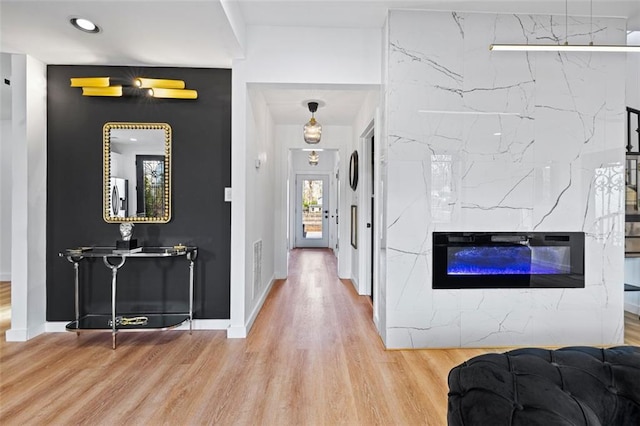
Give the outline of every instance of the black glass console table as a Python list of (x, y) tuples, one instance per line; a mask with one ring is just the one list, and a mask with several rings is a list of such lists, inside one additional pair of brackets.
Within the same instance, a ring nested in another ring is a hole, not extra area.
[[(66, 258), (74, 266), (75, 290), (75, 320), (66, 325), (67, 331), (75, 332), (79, 335), (83, 331), (112, 331), (112, 348), (116, 349), (116, 333), (126, 331), (163, 330), (174, 328), (189, 320), (189, 331), (192, 333), (193, 307), (194, 270), (194, 263), (197, 256), (198, 247), (180, 246), (173, 247), (145, 247), (132, 250), (118, 250), (114, 247), (98, 247), (67, 249), (59, 253), (60, 257)], [(118, 271), (125, 263), (128, 258), (167, 258), (184, 256), (188, 260), (189, 274), (189, 311), (181, 313), (156, 313), (152, 314), (138, 313), (131, 315), (117, 315), (116, 296)], [(111, 288), (111, 314), (81, 314), (79, 306), (79, 266), (82, 260), (88, 258), (102, 258), (104, 265), (112, 271)]]

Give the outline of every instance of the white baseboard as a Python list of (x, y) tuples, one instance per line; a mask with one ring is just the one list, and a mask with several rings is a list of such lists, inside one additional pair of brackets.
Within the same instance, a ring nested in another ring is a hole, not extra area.
[(272, 277), (260, 296), (251, 314), (247, 320), (244, 326), (230, 326), (227, 330), (227, 338), (246, 338), (256, 319), (272, 287), (275, 282), (275, 278)]
[(227, 338), (229, 339), (236, 338), (246, 338), (248, 333), (247, 327), (245, 326), (230, 326), (227, 330)]
[(35, 337), (45, 332), (46, 327), (45, 324), (41, 324), (41, 325), (27, 329), (11, 329), (7, 330), (5, 334), (5, 338), (7, 342), (23, 342)]
[(11, 273), (7, 272), (0, 272), (0, 281), (11, 281)]
[(349, 280), (356, 291), (357, 294), (362, 295), (360, 292), (358, 280), (354, 277), (350, 277), (352, 278), (346, 278)]
[(628, 312), (630, 312), (637, 315), (640, 315), (640, 305), (632, 303), (625, 302), (624, 306), (624, 310)]
[(640, 292), (624, 292), (624, 310), (635, 314), (640, 315)]
[(49, 321), (45, 323), (45, 332), (66, 332), (66, 328), (64, 327), (70, 322), (68, 321)]
[[(230, 320), (203, 319), (193, 319), (193, 330), (227, 330), (230, 325)], [(188, 321), (175, 329), (178, 330), (189, 330), (189, 326)]]

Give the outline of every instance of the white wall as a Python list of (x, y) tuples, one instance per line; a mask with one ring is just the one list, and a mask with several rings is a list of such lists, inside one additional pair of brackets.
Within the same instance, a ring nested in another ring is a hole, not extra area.
[(0, 125), (0, 281), (9, 281), (11, 277), (11, 186), (12, 179), (11, 154), (12, 137), (11, 118), (11, 89), (9, 85), (4, 84), (4, 78), (11, 80), (11, 55), (6, 53), (0, 53)]
[[(636, 109), (640, 109), (640, 55), (636, 54), (627, 54), (626, 89), (626, 105)], [(627, 258), (625, 261), (625, 271), (624, 282), (630, 284), (640, 286), (640, 258)], [(625, 310), (635, 313), (640, 315), (640, 292), (625, 292), (624, 299)], [(635, 31), (627, 36), (627, 44), (634, 45), (640, 45), (640, 31)]]
[[(260, 212), (249, 208), (252, 186), (255, 181), (254, 159), (262, 152), (252, 143), (253, 113), (248, 91), (250, 85), (267, 83), (291, 85), (296, 84), (311, 85), (380, 84), (380, 31), (372, 29), (313, 28), (309, 27), (262, 27), (248, 26), (245, 33), (246, 57), (233, 61), (232, 88), (232, 188), (233, 194), (232, 213), (231, 272), (231, 325), (227, 333), (228, 337), (245, 337), (251, 327), (252, 319), (261, 306), (261, 301), (247, 302), (251, 297), (246, 285), (252, 279), (247, 272), (253, 256), (246, 247), (258, 237), (251, 224), (256, 223)], [(282, 195), (279, 188), (274, 198), (264, 203), (272, 208), (274, 219), (271, 225), (275, 238), (287, 234), (279, 219), (286, 215), (286, 205), (282, 204)], [(268, 259), (263, 252), (264, 264), (271, 261), (276, 276), (281, 275), (276, 257), (284, 245), (276, 239), (274, 252)], [(271, 143), (280, 144), (277, 134)], [(281, 170), (276, 166), (275, 172), (280, 174)], [(326, 130), (322, 130), (324, 139)]]
[[(352, 258), (352, 280), (358, 293), (362, 295), (369, 295), (369, 279), (377, 280), (379, 265), (379, 248), (374, 250), (374, 264), (373, 278), (369, 276), (370, 246), (367, 244), (375, 244), (376, 236), (372, 236), (372, 242), (367, 241), (367, 235), (370, 231), (366, 228), (369, 213), (373, 216), (369, 196), (374, 182), (379, 182), (379, 178), (371, 181), (369, 168), (371, 167), (371, 148), (364, 145), (369, 144), (367, 133), (371, 131), (369, 126), (373, 125), (375, 140), (379, 141), (380, 135), (379, 130), (380, 126), (378, 114), (380, 102), (380, 93), (372, 91), (368, 95), (354, 121), (351, 151), (357, 150), (359, 158), (359, 179), (357, 188), (354, 192), (347, 186), (347, 199), (351, 199), (351, 204), (358, 206), (358, 246), (356, 250), (350, 246)], [(347, 174), (344, 178), (348, 181), (348, 166), (349, 158), (345, 158), (347, 165)], [(377, 315), (377, 307), (374, 296), (374, 316)], [(379, 170), (380, 164), (379, 157), (374, 160)], [(375, 231), (378, 236), (379, 226), (374, 226)], [(378, 187), (372, 192), (376, 193), (381, 189)], [(374, 282), (374, 288), (378, 286)]]
[[(389, 56), (385, 142), (387, 167), (385, 208), (387, 212), (386, 347), (485, 347), (515, 345), (619, 344), (623, 339), (623, 193), (618, 184), (624, 152), (625, 54), (489, 52), (490, 42), (521, 43), (546, 39), (564, 31), (562, 20), (545, 16), (391, 11), (389, 20)], [(585, 289), (534, 289), (432, 290), (432, 233), (436, 231), (585, 231)], [(594, 21), (596, 44), (615, 44), (625, 42), (625, 21), (618, 19), (598, 19)], [(589, 42), (589, 19), (571, 18), (570, 43)], [(442, 114), (435, 111), (466, 111), (470, 114)], [(499, 115), (494, 112), (520, 113), (516, 116)], [(479, 116), (472, 111), (488, 112)]]
[[(245, 251), (246, 255), (244, 288), (245, 294), (245, 311), (248, 315), (248, 328), (250, 328), (258, 313), (274, 279), (273, 251), (274, 243), (274, 179), (275, 167), (273, 122), (266, 104), (260, 92), (249, 91), (249, 101), (247, 105), (247, 156), (245, 160), (246, 174), (246, 208), (251, 219), (246, 222)], [(261, 242), (261, 255), (254, 251), (254, 244)], [(261, 257), (261, 262), (256, 258)]]
[(11, 341), (23, 341), (43, 332), (45, 328), (46, 306), (46, 210), (47, 190), (46, 175), (47, 167), (46, 154), (47, 150), (46, 131), (46, 65), (33, 58), (23, 55), (12, 55), (12, 62), (12, 163), (13, 167), (12, 218), (12, 308), (11, 329), (6, 332), (6, 340)]
[[(640, 287), (640, 258), (625, 258), (625, 273), (624, 282), (633, 285)], [(624, 310), (640, 315), (640, 291), (634, 292), (625, 292), (624, 305)]]
[(389, 98), (388, 93), (390, 77), (389, 55), (390, 33), (390, 17), (388, 13), (383, 27), (382, 36), (383, 48), (381, 64), (381, 88), (380, 93), (381, 99), (379, 113), (380, 119), (376, 126), (377, 130), (376, 162), (379, 166), (375, 178), (377, 185), (376, 189), (377, 219), (379, 237), (376, 242), (379, 259), (377, 263), (379, 270), (377, 274), (378, 283), (376, 295), (374, 302), (374, 319), (382, 340), (386, 347), (388, 338), (387, 303), (388, 298), (387, 291), (387, 224), (386, 207), (388, 203), (387, 189), (388, 175), (387, 161), (388, 157), (388, 143), (387, 138), (388, 132)]
[[(640, 54), (627, 54), (626, 89), (626, 106), (632, 107), (636, 109), (640, 109)], [(627, 36), (627, 44), (632, 45), (640, 45), (640, 31), (634, 31)]]
[(0, 281), (11, 281), (11, 210), (12, 206), (11, 201), (12, 167), (11, 147), (12, 143), (12, 129), (10, 120), (1, 120), (0, 123)]

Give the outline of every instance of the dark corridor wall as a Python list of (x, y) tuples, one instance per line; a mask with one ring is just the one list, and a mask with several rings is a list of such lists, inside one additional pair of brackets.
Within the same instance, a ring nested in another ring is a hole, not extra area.
[[(146, 245), (172, 246), (180, 243), (200, 247), (195, 274), (194, 318), (225, 319), (230, 318), (230, 203), (224, 202), (224, 188), (231, 184), (231, 70), (220, 69), (77, 66), (48, 66), (47, 255), (47, 321), (72, 320), (74, 315), (73, 266), (57, 254), (64, 249), (81, 246), (112, 246), (119, 237), (118, 224), (107, 224), (102, 217), (102, 182), (103, 178), (102, 129), (105, 122), (167, 122), (172, 128), (172, 220), (166, 224), (136, 224), (133, 236)], [(118, 274), (118, 302), (122, 312), (184, 311), (188, 306), (188, 263), (184, 257), (168, 259), (129, 259)], [(198, 100), (151, 99), (143, 97), (84, 97), (80, 88), (70, 88), (70, 77), (106, 76), (131, 79), (136, 76), (185, 80), (187, 88), (198, 90)], [(84, 260), (81, 264), (81, 310), (87, 313), (110, 313), (111, 272), (99, 260)]]

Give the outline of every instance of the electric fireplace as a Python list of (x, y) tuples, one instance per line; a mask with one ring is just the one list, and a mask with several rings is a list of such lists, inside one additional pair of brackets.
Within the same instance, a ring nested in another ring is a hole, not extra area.
[(584, 232), (433, 232), (433, 289), (510, 288), (584, 288)]

